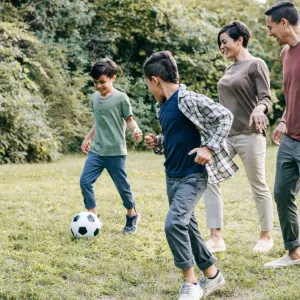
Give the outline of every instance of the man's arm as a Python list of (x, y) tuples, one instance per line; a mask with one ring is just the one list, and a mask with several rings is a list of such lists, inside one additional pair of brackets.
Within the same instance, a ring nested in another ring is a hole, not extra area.
[(283, 135), (286, 131), (286, 109), (285, 109), (281, 119), (272, 134), (272, 141), (275, 145), (279, 146)]

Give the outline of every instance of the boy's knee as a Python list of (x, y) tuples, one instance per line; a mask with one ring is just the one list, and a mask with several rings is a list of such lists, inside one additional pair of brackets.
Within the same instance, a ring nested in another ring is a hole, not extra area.
[(86, 180), (82, 177), (80, 179), (80, 186), (82, 189), (87, 187), (91, 185), (91, 183)]
[(184, 227), (183, 224), (181, 224), (180, 220), (175, 220), (173, 216), (170, 214), (168, 214), (165, 223), (165, 227), (164, 229), (167, 236), (169, 235), (173, 235), (175, 232), (180, 231), (180, 228)]

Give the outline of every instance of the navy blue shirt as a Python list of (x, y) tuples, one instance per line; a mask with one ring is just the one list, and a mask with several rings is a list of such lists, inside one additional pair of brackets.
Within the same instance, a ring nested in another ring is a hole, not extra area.
[(184, 115), (178, 108), (178, 91), (176, 91), (169, 99), (160, 105), (159, 119), (164, 137), (164, 147), (166, 160), (164, 165), (165, 165), (166, 174), (170, 176), (186, 176), (190, 174), (201, 172), (204, 170), (204, 166), (196, 163), (194, 161), (196, 154), (188, 155), (189, 152), (193, 149), (201, 146), (201, 137), (199, 132), (191, 121), (187, 118)]

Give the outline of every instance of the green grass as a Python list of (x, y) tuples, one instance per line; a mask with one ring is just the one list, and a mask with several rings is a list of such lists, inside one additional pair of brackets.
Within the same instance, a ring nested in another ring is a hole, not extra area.
[[(99, 211), (103, 225), (100, 235), (94, 239), (73, 240), (69, 228), (73, 215), (84, 210), (79, 184), (79, 178), (85, 159), (84, 155), (63, 157), (58, 163), (29, 165), (0, 165), (0, 213), (1, 227), (0, 250), (0, 299), (156, 299), (176, 299), (182, 278), (181, 272), (175, 268), (163, 231), (165, 217), (168, 210), (163, 163), (163, 157), (147, 152), (130, 152), (127, 161), (127, 169), (129, 178), (142, 218), (137, 235), (126, 236), (122, 234), (125, 218), (125, 212), (118, 194), (110, 178), (105, 171), (95, 185)], [(253, 255), (252, 249), (259, 235), (259, 226), (255, 206), (245, 173), (239, 160), (236, 160), (241, 168), (234, 180), (229, 180), (221, 185), (225, 204), (225, 223), (224, 236), (229, 250), (217, 255), (219, 261), (216, 265), (222, 270), (227, 283), (225, 288), (211, 295), (209, 299), (300, 299), (299, 288), (299, 268), (295, 266), (284, 269), (265, 269), (262, 263), (278, 258), (284, 254), (282, 239), (275, 204), (274, 205), (275, 228), (273, 235), (276, 247), (269, 254)], [(267, 181), (273, 191), (277, 148), (271, 146), (268, 150), (267, 165)], [(207, 238), (209, 233), (205, 227), (205, 214), (202, 199), (196, 210), (196, 214), (202, 234)], [(198, 278), (201, 273), (197, 270)]]

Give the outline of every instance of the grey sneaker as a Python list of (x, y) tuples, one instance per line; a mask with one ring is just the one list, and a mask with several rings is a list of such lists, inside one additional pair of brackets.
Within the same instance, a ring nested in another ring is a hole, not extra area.
[(138, 215), (134, 216), (130, 216), (126, 215), (126, 224), (123, 230), (123, 233), (135, 233), (137, 230), (137, 225), (140, 220), (140, 215), (137, 211), (136, 213)]
[(203, 295), (203, 291), (199, 284), (195, 284), (184, 281), (182, 284), (182, 285), (179, 292), (179, 296), (178, 300), (200, 300)]
[(223, 276), (219, 270), (219, 273), (217, 277), (213, 279), (208, 279), (207, 277), (203, 277), (200, 281), (199, 283), (204, 292), (204, 297), (206, 297), (216, 290), (224, 286), (225, 282), (225, 280)]

